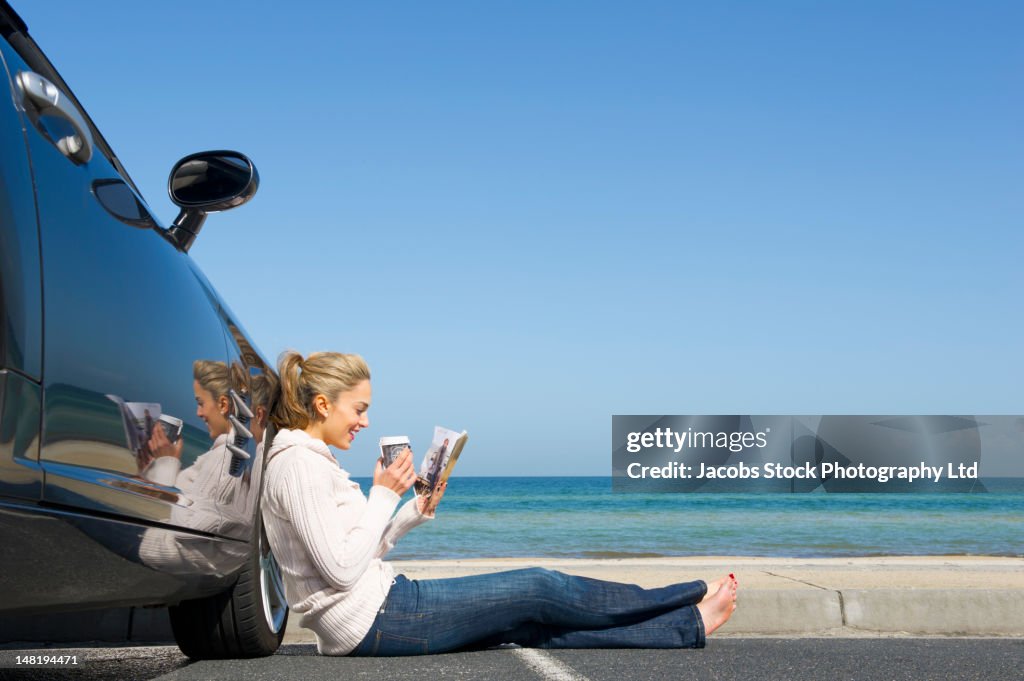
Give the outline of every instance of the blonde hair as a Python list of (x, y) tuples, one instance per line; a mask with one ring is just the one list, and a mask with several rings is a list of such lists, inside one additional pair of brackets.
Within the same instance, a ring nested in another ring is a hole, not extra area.
[(274, 399), (277, 395), (279, 390), (279, 381), (273, 371), (262, 371), (253, 376), (251, 381), (252, 387), (252, 407), (262, 407), (269, 412), (271, 404)]
[(369, 367), (360, 355), (329, 352), (314, 353), (304, 359), (297, 351), (286, 351), (280, 356), (278, 364), (281, 389), (280, 397), (271, 415), (271, 421), (280, 428), (301, 429), (320, 418), (313, 405), (314, 398), (322, 393), (332, 404), (341, 393), (353, 389), (362, 381), (370, 379)]
[(193, 364), (193, 376), (202, 389), (210, 393), (215, 400), (228, 395), (232, 385), (232, 372), (225, 363), (211, 360), (196, 360)]

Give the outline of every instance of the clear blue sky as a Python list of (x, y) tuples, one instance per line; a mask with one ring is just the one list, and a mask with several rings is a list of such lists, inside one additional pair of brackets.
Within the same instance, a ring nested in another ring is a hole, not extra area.
[(288, 348), (360, 352), (372, 365), (375, 393), (370, 426), (343, 462), (356, 475), (369, 473), (380, 435), (408, 434), (421, 453), (435, 424), (471, 431), (471, 441), (459, 469), (464, 474), (609, 475), (611, 414), (1021, 413), (1024, 178), (1023, 5), (1016, 2), (772, 2), (768, 3), (594, 2), (100, 2), (12, 0), (35, 36), (68, 81), (163, 221), (177, 213), (165, 194), (167, 171), (180, 156), (203, 149), (233, 148), (253, 157), (263, 181), (252, 203), (209, 220), (192, 253), (269, 358)]

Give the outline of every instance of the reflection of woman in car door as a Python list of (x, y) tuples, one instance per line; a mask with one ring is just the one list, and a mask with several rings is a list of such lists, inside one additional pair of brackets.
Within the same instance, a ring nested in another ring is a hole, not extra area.
[(173, 486), (183, 490), (187, 487), (193, 487), (201, 469), (210, 467), (207, 461), (211, 454), (226, 452), (227, 437), (232, 427), (228, 418), (231, 408), (229, 393), (231, 386), (229, 370), (225, 363), (198, 359), (193, 366), (193, 391), (197, 407), (196, 414), (206, 425), (213, 444), (210, 450), (198, 457), (194, 465), (181, 472), (180, 463), (182, 448), (182, 438), (172, 444), (161, 427), (154, 428), (148, 445), (153, 457), (144, 474), (147, 479), (169, 486)]
[[(234, 503), (245, 503), (250, 486), (248, 471), (241, 478), (230, 475), (232, 456), (227, 446), (233, 427), (228, 417), (233, 408), (230, 396), (232, 385), (232, 371), (224, 362), (198, 360), (193, 363), (193, 390), (197, 407), (196, 414), (206, 425), (213, 442), (211, 449), (199, 456), (191, 466), (180, 470), (181, 441), (171, 444), (162, 428), (154, 428), (149, 446), (155, 457), (149, 468), (152, 473), (148, 478), (160, 484), (179, 489), (178, 501), (173, 510), (170, 523), (209, 533), (221, 534), (225, 532), (224, 515)], [(165, 567), (170, 563), (181, 563), (181, 568), (186, 570), (195, 565), (207, 565), (212, 573), (218, 571), (218, 564), (224, 556), (206, 555), (211, 544), (202, 542), (205, 551), (199, 551), (166, 533), (146, 533), (139, 555), (148, 563), (158, 562)]]

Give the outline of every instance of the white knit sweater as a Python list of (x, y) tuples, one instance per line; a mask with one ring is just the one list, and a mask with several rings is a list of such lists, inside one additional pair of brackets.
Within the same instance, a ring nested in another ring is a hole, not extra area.
[(262, 513), (268, 540), (282, 572), (286, 599), (292, 611), (301, 615), (300, 625), (316, 633), (319, 653), (327, 655), (345, 655), (354, 650), (368, 632), (392, 584), (394, 569), (381, 559), (407, 531), (429, 519), (417, 510), (414, 499), (406, 503), (395, 517), (391, 517), (401, 497), (384, 486), (373, 485), (367, 499), (334, 458), (325, 443), (299, 430), (283, 430), (276, 435), (270, 450), (262, 502)]

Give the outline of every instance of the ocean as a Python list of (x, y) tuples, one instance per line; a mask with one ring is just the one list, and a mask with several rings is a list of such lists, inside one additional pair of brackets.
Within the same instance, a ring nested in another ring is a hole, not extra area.
[[(975, 555), (1024, 556), (1024, 478), (995, 478), (983, 480), (989, 492), (917, 494), (880, 493), (792, 494), (612, 493), (610, 477), (457, 477), (453, 477), (434, 521), (412, 530), (389, 555), (389, 559), (457, 559), (503, 557), (609, 558), (676, 556), (836, 557), (914, 555)], [(365, 494), (372, 481), (358, 478)]]

